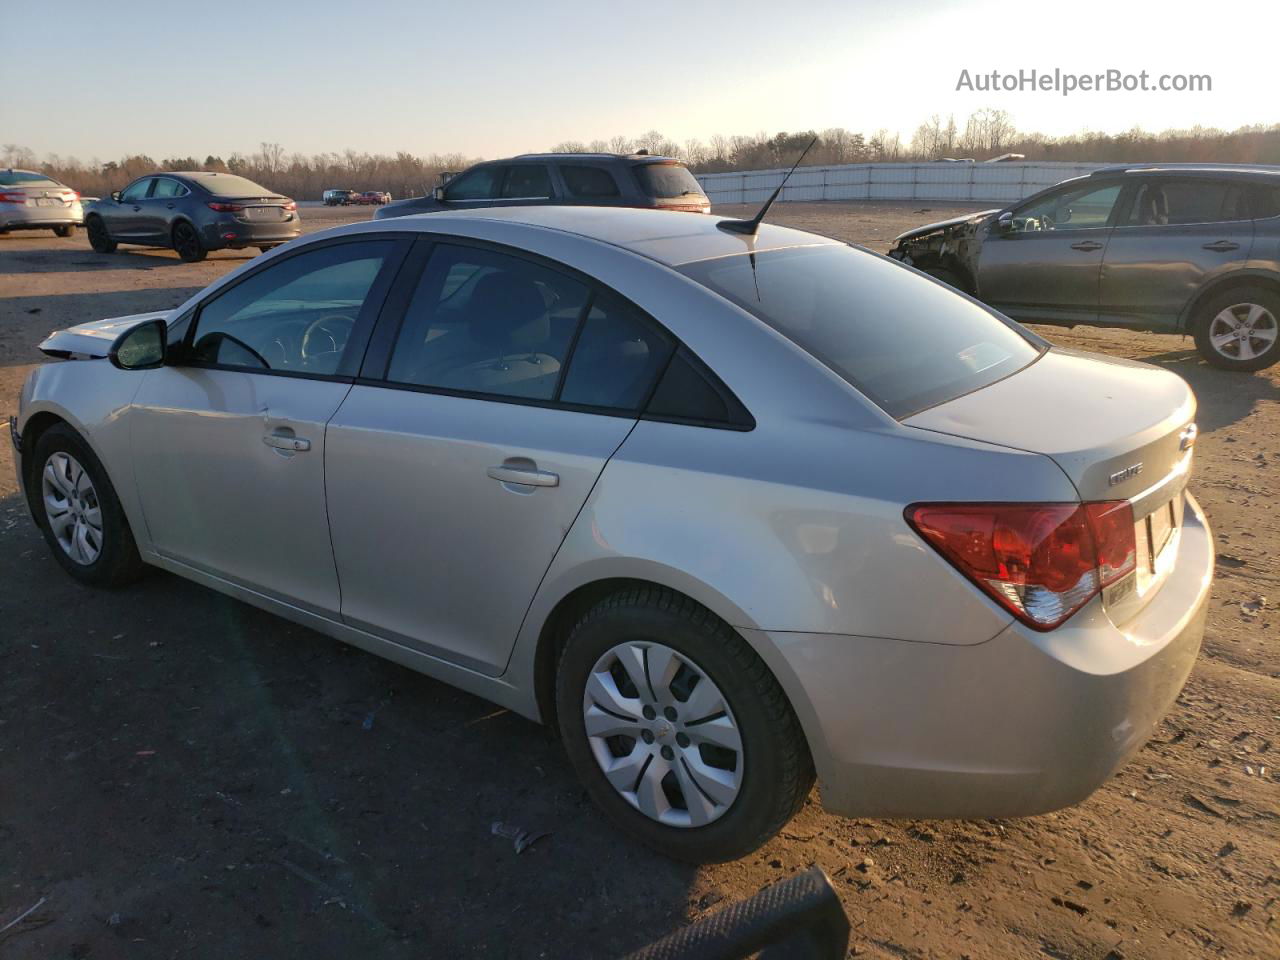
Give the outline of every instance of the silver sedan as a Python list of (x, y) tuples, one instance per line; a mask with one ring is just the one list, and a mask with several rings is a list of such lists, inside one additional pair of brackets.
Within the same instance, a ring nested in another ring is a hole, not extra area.
[(541, 207), (440, 214), (355, 224), (307, 238), (240, 267), (171, 312), (88, 323), (53, 334), (41, 347), (56, 358), (27, 379), (11, 429), (29, 509), (63, 568), (88, 585), (119, 585), (156, 565), (559, 727), (572, 763), (600, 808), (634, 837), (692, 862), (736, 858), (764, 843), (800, 808), (817, 775), (828, 810), (858, 816), (995, 817), (1045, 812), (1086, 798), (1140, 747), (1182, 687), (1200, 646), (1214, 555), (1204, 515), (1186, 489), (1196, 433), (1194, 396), (1180, 378), (1150, 366), (1060, 350), (976, 302), (900, 263), (819, 236), (766, 225), (754, 236), (722, 228), (720, 219), (635, 210)]

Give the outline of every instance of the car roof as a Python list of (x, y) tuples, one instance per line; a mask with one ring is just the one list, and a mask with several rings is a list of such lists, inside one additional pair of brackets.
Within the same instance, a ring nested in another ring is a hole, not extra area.
[(1093, 171), (1089, 176), (1134, 175), (1175, 175), (1198, 174), (1239, 176), (1254, 179), (1273, 180), (1280, 177), (1280, 166), (1264, 164), (1226, 163), (1168, 163), (1150, 162), (1144, 163), (1112, 164)]
[(684, 164), (679, 159), (655, 154), (632, 154), (585, 152), (577, 153), (548, 152), (544, 153), (527, 153), (508, 158), (484, 161), (482, 163), (487, 164), (537, 160), (616, 162)]
[(480, 220), (518, 224), (571, 234), (627, 250), (669, 266), (678, 266), (701, 260), (803, 246), (838, 245), (840, 241), (807, 232), (765, 223), (753, 237), (718, 229), (717, 224), (730, 218), (702, 214), (635, 208), (548, 205), (500, 207), (422, 214), (372, 222), (447, 234), (451, 223)]

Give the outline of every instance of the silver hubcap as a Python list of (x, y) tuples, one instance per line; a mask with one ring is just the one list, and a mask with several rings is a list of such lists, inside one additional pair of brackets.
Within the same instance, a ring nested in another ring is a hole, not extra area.
[(740, 791), (744, 766), (739, 728), (726, 700), (709, 676), (696, 663), (673, 649), (658, 643), (630, 642), (613, 647), (598, 660), (588, 677), (583, 703), (586, 734), (594, 756), (609, 783), (628, 803), (655, 821), (674, 827), (698, 827), (716, 820), (729, 809)]
[(1225, 357), (1236, 360), (1250, 360), (1260, 356), (1272, 348), (1280, 334), (1280, 328), (1274, 315), (1261, 305), (1245, 303), (1228, 307), (1215, 316), (1210, 325), (1209, 338), (1215, 350)]
[(47, 459), (42, 476), (42, 496), (48, 522), (55, 538), (63, 550), (78, 564), (88, 565), (96, 561), (101, 552), (103, 541), (102, 516), (97, 493), (87, 473), (75, 458), (64, 452), (56, 452)]

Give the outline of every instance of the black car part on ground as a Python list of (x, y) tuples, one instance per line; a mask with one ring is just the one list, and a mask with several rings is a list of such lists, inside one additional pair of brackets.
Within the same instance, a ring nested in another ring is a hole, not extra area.
[(838, 960), (846, 956), (850, 926), (839, 899), (828, 878), (820, 868), (813, 867), (800, 874), (772, 885), (752, 896), (685, 927), (627, 956), (624, 960), (737, 960), (757, 956), (762, 960)]

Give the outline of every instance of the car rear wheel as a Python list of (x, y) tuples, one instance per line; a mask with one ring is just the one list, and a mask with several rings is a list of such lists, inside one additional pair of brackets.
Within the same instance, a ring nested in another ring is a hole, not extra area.
[(198, 262), (204, 260), (207, 255), (207, 251), (201, 242), (197, 232), (191, 224), (184, 221), (181, 221), (174, 226), (172, 233), (172, 244), (173, 248), (184, 262)]
[(142, 573), (143, 565), (125, 515), (104, 468), (82, 438), (68, 426), (59, 423), (45, 431), (35, 445), (30, 489), (38, 524), (57, 561), (69, 574), (84, 583), (97, 586), (120, 586), (135, 579)]
[(68, 238), (74, 236), (76, 232), (76, 226), (74, 225), (58, 226), (54, 228), (55, 235), (61, 238)]
[(639, 587), (609, 596), (591, 608), (573, 628), (561, 656), (557, 674), (557, 713), (567, 753), (593, 801), (623, 830), (666, 855), (689, 862), (721, 862), (744, 856), (771, 838), (799, 810), (811, 788), (814, 775), (806, 741), (785, 694), (763, 662), (732, 628), (690, 599), (658, 587)]
[(1263, 287), (1239, 287), (1210, 298), (1199, 310), (1194, 327), (1195, 342), (1200, 353), (1208, 363), (1224, 369), (1240, 371), (1255, 371), (1274, 365), (1280, 358), (1280, 297)]
[(102, 219), (96, 215), (86, 220), (86, 228), (91, 247), (96, 253), (109, 254), (115, 252), (118, 244), (112, 239), (106, 226)]

